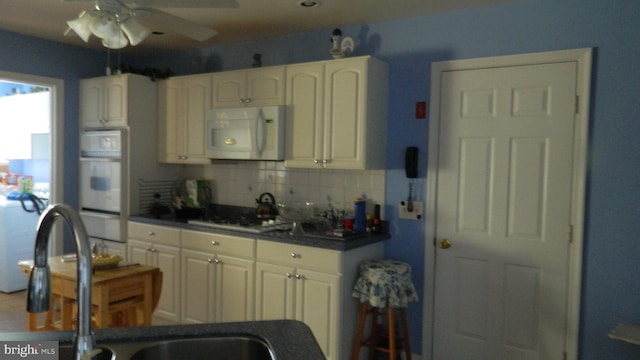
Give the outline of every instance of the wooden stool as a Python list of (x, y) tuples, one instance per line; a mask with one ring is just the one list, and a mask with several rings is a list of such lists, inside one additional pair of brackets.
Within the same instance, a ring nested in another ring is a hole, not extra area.
[[(361, 346), (369, 347), (369, 359), (373, 359), (374, 351), (387, 352), (390, 360), (396, 360), (398, 347), (404, 350), (406, 360), (411, 360), (411, 354), (407, 319), (405, 309), (409, 302), (419, 300), (411, 279), (411, 268), (409, 264), (391, 260), (374, 260), (360, 263), (360, 276), (353, 289), (352, 296), (359, 298), (361, 302), (359, 318), (352, 356), (352, 360), (359, 360)], [(371, 327), (369, 337), (364, 339), (365, 324), (369, 315), (371, 315)], [(387, 318), (387, 332), (383, 331), (379, 318)], [(399, 321), (399, 326), (396, 330), (397, 320)], [(399, 329), (403, 334), (397, 334)]]

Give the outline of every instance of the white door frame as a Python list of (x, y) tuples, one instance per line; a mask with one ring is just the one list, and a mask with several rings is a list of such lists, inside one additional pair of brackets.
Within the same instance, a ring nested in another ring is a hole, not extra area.
[(592, 48), (575, 49), (527, 54), (437, 62), (432, 64), (431, 75), (431, 105), (429, 129), (427, 178), (425, 191), (427, 195), (425, 221), (425, 263), (423, 305), (422, 356), (424, 360), (431, 359), (433, 354), (433, 333), (435, 278), (435, 226), (437, 218), (436, 209), (437, 201), (436, 197), (439, 150), (440, 118), (440, 102), (441, 74), (446, 71), (451, 71), (563, 62), (577, 62), (577, 92), (576, 114), (574, 128), (574, 144), (571, 215), (572, 234), (570, 252), (566, 344), (567, 360), (576, 360), (578, 355), (578, 345), (582, 264), (587, 155), (590, 94)]
[[(52, 78), (14, 72), (0, 71), (0, 80), (30, 84), (50, 88), (51, 104), (51, 112), (50, 116), (51, 120), (50, 128), (51, 146), (51, 170), (50, 177), (54, 186), (50, 188), (50, 196), (49, 203), (60, 203), (64, 202), (63, 182), (64, 176), (64, 142), (63, 138), (64, 130), (64, 82), (62, 79)], [(61, 254), (63, 249), (62, 238), (62, 226), (56, 226), (56, 230), (54, 233), (54, 240), (49, 242), (49, 246), (48, 251), (51, 256)]]

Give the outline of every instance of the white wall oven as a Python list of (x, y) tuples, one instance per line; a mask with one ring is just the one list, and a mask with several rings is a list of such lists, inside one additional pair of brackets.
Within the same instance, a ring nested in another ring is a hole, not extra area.
[(126, 157), (127, 134), (125, 129), (112, 129), (108, 130), (87, 130), (82, 133), (80, 143), (81, 147), (80, 170), (80, 204), (82, 217), (90, 237), (99, 239), (123, 242), (123, 225), (122, 217), (128, 215), (123, 213), (123, 204), (126, 204), (126, 188), (125, 183), (126, 175)]

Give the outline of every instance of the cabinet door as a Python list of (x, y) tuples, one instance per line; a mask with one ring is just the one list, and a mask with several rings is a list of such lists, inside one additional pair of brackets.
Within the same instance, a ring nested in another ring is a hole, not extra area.
[[(310, 327), (323, 352), (327, 358), (337, 360), (339, 349), (337, 348), (338, 340), (337, 336), (340, 316), (339, 300), (341, 296), (340, 291), (340, 276), (338, 275), (298, 269), (296, 275), (296, 320), (300, 320)], [(345, 314), (348, 316), (355, 316), (355, 314)]]
[(127, 243), (127, 258), (129, 262), (152, 266), (151, 262), (150, 253), (150, 246), (151, 244), (147, 242), (129, 239)]
[(366, 120), (365, 116), (366, 96), (365, 82), (366, 72), (366, 62), (362, 59), (328, 62), (326, 66), (325, 88), (324, 92), (325, 100), (325, 118), (324, 131), (325, 135), (323, 159), (328, 159), (325, 167), (343, 169), (365, 169), (365, 132)]
[(152, 245), (152, 265), (158, 267), (163, 274), (162, 289), (160, 300), (154, 314), (160, 316), (165, 319), (176, 322), (180, 322), (180, 291), (179, 287), (180, 281), (180, 249), (175, 247), (156, 244)]
[(216, 288), (215, 295), (216, 315), (215, 322), (226, 322), (249, 321), (254, 320), (254, 313), (255, 261), (218, 254), (214, 266), (216, 269)]
[(245, 71), (231, 71), (214, 74), (212, 78), (213, 103), (213, 107), (217, 108), (236, 107), (244, 106), (244, 100), (246, 97), (246, 75)]
[(181, 107), (182, 102), (180, 98), (182, 95), (181, 87), (183, 83), (179, 80), (173, 79), (168, 79), (160, 82), (158, 95), (159, 99), (159, 114), (160, 120), (158, 128), (158, 158), (159, 162), (172, 163), (177, 163), (181, 162), (181, 156), (187, 152), (184, 146), (185, 132), (185, 127), (183, 126), (182, 115), (185, 110)]
[(187, 250), (182, 250), (182, 322), (187, 323), (205, 323), (214, 321), (214, 311), (216, 298), (214, 293), (215, 287), (216, 267), (214, 263), (215, 255)]
[(159, 151), (158, 157), (159, 161), (169, 163), (194, 164), (206, 164), (210, 162), (206, 155), (206, 133), (205, 129), (206, 113), (211, 106), (211, 75), (206, 75), (199, 76), (177, 77), (163, 81), (159, 88), (159, 113), (161, 118), (158, 137)]
[(256, 106), (283, 105), (285, 102), (285, 90), (284, 67), (270, 67), (247, 70), (246, 75), (247, 83), (245, 99), (247, 106)]
[(206, 113), (211, 107), (211, 75), (204, 75), (202, 76), (195, 76), (186, 78), (184, 84), (184, 95), (182, 98), (185, 103), (185, 114), (184, 118), (186, 135), (185, 140), (186, 156), (185, 163), (196, 164), (209, 163), (206, 153)]
[(101, 127), (104, 118), (103, 116), (104, 112), (103, 108), (104, 104), (104, 90), (102, 78), (92, 78), (90, 79), (84, 79), (79, 82), (79, 113), (81, 127)]
[(322, 166), (323, 155), (324, 127), (323, 113), (324, 65), (320, 64), (312, 64), (308, 65), (294, 65), (286, 67), (286, 82), (287, 86), (286, 99), (287, 110), (286, 115), (286, 154), (285, 167), (313, 168)]
[(104, 109), (105, 125), (112, 127), (120, 127), (127, 126), (128, 96), (128, 82), (126, 76), (111, 76), (104, 79), (104, 103), (105, 101)]
[(296, 269), (289, 267), (257, 262), (256, 267), (256, 320), (294, 319), (294, 304), (295, 298), (294, 289), (294, 275)]

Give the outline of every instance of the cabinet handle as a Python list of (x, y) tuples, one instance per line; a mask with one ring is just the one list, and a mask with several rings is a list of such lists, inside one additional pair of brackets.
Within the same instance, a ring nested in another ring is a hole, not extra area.
[(215, 241), (216, 240), (211, 240), (212, 247), (213, 246), (218, 246), (220, 245), (219, 242)]
[(294, 258), (299, 258), (302, 256), (299, 254), (295, 253), (291, 253), (291, 257)]

